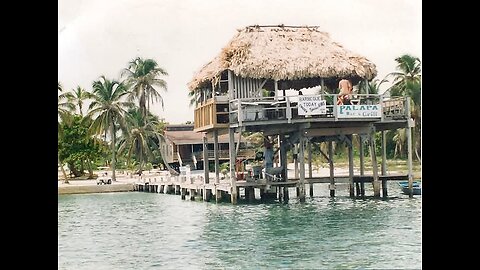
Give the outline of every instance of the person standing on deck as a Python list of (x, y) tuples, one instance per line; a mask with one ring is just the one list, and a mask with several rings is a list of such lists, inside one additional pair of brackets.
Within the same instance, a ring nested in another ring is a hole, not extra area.
[(265, 148), (264, 153), (265, 169), (274, 167), (273, 166), (273, 156), (274, 158), (273, 150), (273, 146), (268, 137), (264, 139), (264, 144)]
[(345, 79), (343, 79), (339, 81), (339, 87), (338, 85), (339, 90), (339, 93), (337, 101), (337, 105), (350, 105), (350, 96), (352, 93), (353, 88), (352, 84), (349, 80)]

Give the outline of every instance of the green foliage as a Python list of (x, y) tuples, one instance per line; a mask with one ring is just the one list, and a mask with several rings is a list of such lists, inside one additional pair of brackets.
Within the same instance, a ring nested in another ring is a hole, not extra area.
[(79, 115), (74, 115), (70, 124), (61, 124), (60, 127), (63, 135), (58, 139), (58, 146), (59, 156), (61, 160), (67, 163), (75, 169), (79, 168), (83, 161), (89, 160), (93, 162), (101, 158), (103, 154), (107, 151), (106, 145), (99, 141), (88, 135), (88, 121)]

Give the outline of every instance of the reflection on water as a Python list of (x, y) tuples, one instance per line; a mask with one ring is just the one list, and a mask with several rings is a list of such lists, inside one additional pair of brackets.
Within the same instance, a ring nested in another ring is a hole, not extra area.
[(388, 191), (394, 198), (387, 200), (354, 200), (344, 196), (333, 198), (326, 196), (310, 198), (302, 204), (293, 198), (288, 204), (241, 204), (237, 205), (182, 201), (180, 196), (137, 192), (127, 193), (64, 195), (58, 197), (58, 269), (230, 269), (276, 269), (280, 268), (323, 269), (421, 269), (421, 197), (410, 198)]

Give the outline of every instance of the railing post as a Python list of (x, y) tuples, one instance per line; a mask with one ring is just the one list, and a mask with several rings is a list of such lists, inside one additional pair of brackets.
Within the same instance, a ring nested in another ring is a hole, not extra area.
[(288, 96), (286, 98), (286, 112), (287, 122), (290, 123), (291, 123), (292, 113), (291, 111), (290, 100)]
[(334, 94), (333, 97), (333, 110), (334, 120), (336, 121), (338, 120), (337, 107), (337, 94)]
[(384, 119), (383, 106), (384, 106), (383, 101), (383, 95), (379, 95), (380, 110), (381, 112), (381, 120), (383, 123)]
[(239, 126), (242, 126), (243, 114), (242, 110), (241, 101), (242, 100), (238, 99), (238, 114), (237, 112)]

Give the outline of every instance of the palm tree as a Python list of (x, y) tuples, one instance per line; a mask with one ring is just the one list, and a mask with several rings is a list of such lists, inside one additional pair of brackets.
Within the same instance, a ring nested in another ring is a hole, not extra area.
[[(74, 104), (70, 103), (66, 97), (65, 98), (65, 94), (62, 94), (58, 96), (57, 104), (58, 102), (58, 116), (62, 123), (67, 123), (69, 122), (71, 118), (70, 111), (74, 111), (76, 109), (75, 108)], [(58, 153), (57, 152), (58, 162), (58, 163), (61, 168), (62, 173), (64, 177), (64, 183), (69, 183), (66, 173), (63, 167), (63, 164)], [(58, 135), (59, 139), (63, 134), (62, 133), (61, 124), (59, 120), (58, 123)], [(63, 92), (63, 88), (60, 82), (58, 82), (58, 91)]]
[(394, 60), (398, 63), (397, 68), (400, 72), (393, 72), (388, 75), (395, 75), (394, 84), (391, 89), (391, 96), (407, 96), (411, 97), (412, 105), (411, 115), (415, 122), (414, 132), (415, 148), (415, 153), (418, 160), (421, 161), (419, 153), (421, 146), (421, 74), (421, 63), (420, 58), (409, 55), (402, 55)]
[[(407, 54), (396, 58), (395, 60), (398, 64), (397, 65), (397, 69), (400, 72), (393, 72), (388, 75), (394, 75), (394, 87), (392, 90), (392, 96), (399, 95), (405, 96), (407, 95), (413, 98), (414, 94), (413, 93), (412, 85), (421, 83), (421, 62), (419, 58)], [(414, 102), (418, 102), (421, 100), (414, 100)]]
[(72, 92), (66, 93), (65, 97), (66, 96), (70, 102), (74, 104), (78, 107), (80, 116), (83, 116), (83, 101), (89, 99), (93, 99), (93, 94), (87, 91), (83, 88), (79, 86), (78, 85), (76, 89), (72, 89)]
[(188, 94), (190, 101), (189, 105), (190, 107), (194, 105), (196, 106), (197, 105), (201, 103), (201, 92), (199, 91), (189, 91)]
[(160, 67), (158, 65), (156, 61), (152, 59), (144, 59), (137, 57), (129, 63), (128, 68), (124, 69), (121, 75), (126, 77), (126, 83), (131, 89), (130, 100), (137, 99), (139, 100), (140, 113), (145, 121), (149, 108), (150, 102), (160, 100), (162, 107), (164, 106), (163, 99), (160, 93), (152, 86), (157, 86), (167, 91), (167, 84), (165, 80), (158, 78), (162, 75), (168, 75), (167, 71)]
[(156, 127), (159, 123), (158, 119), (159, 118), (149, 113), (147, 120), (144, 121), (139, 108), (128, 110), (128, 120), (127, 130), (122, 133), (123, 135), (119, 141), (119, 152), (127, 152), (128, 167), (130, 166), (131, 156), (135, 154), (139, 166), (138, 173), (142, 173), (144, 166), (149, 159), (153, 159), (153, 153), (152, 149), (158, 149), (158, 146), (155, 141), (156, 137)]
[(87, 116), (93, 119), (92, 123), (90, 127), (91, 131), (96, 134), (109, 133), (111, 140), (111, 144), (112, 158), (111, 162), (112, 168), (112, 180), (116, 181), (115, 171), (116, 161), (116, 150), (115, 146), (116, 140), (116, 126), (117, 124), (124, 129), (126, 129), (126, 109), (132, 107), (134, 103), (122, 101), (122, 98), (129, 93), (123, 83), (113, 80), (111, 81), (105, 78), (105, 76), (101, 76), (99, 81), (94, 81), (92, 85), (93, 89), (93, 102), (90, 104)]

